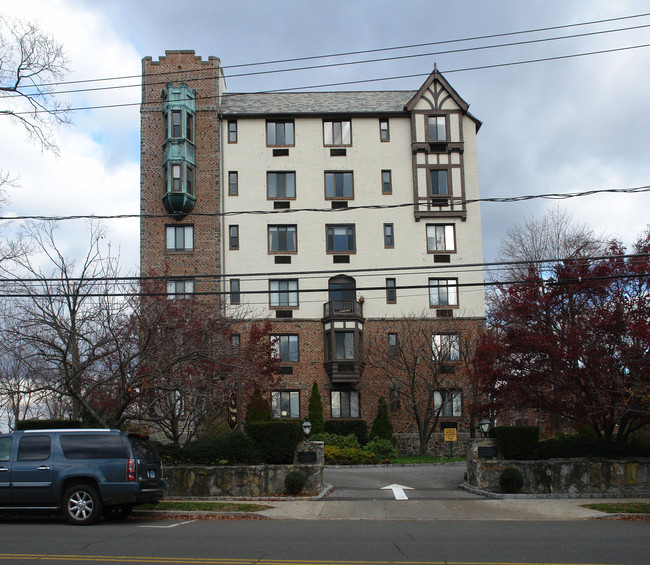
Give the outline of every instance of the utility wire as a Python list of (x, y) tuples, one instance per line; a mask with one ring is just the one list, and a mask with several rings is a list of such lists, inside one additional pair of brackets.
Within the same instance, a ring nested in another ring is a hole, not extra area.
[[(523, 30), (462, 38), (381, 48), (334, 53), (319, 55), (246, 63), (220, 67), (225, 70), (255, 66), (263, 66), (307, 61), (369, 54), (389, 51), (402, 50), (458, 43), (536, 33), (612, 22), (647, 17), (650, 13), (637, 14), (598, 20)], [(95, 82), (99, 82), (115, 80), (124, 80), (134, 78), (141, 78), (141, 74), (104, 78), (54, 82), (41, 84), (40, 87), (46, 87)], [(177, 70), (158, 73), (152, 73), (147, 76), (167, 76), (177, 74)], [(206, 69), (196, 69), (183, 72), (204, 72)]]
[[(385, 62), (392, 62), (400, 60), (480, 51), (490, 49), (503, 48), (570, 39), (580, 38), (648, 28), (649, 24), (630, 27), (589, 32), (562, 36), (525, 40), (514, 42), (446, 50), (433, 52), (412, 54), (389, 57), (332, 63), (289, 68), (247, 72), (225, 75), (228, 79), (303, 71), (324, 69)], [(48, 96), (67, 94), (113, 90), (118, 89), (142, 87), (142, 82), (133, 84), (55, 91), (48, 92)], [(147, 87), (165, 85), (168, 81), (146, 82)], [(203, 81), (214, 80), (213, 76), (197, 77), (194, 81)], [(20, 93), (12, 94), (7, 97), (14, 97), (25, 96), (22, 88)], [(25, 88), (42, 88), (42, 85), (26, 85)], [(153, 75), (147, 75), (148, 79)], [(205, 73), (206, 69), (201, 69)]]
[[(650, 47), (649, 43), (595, 51), (525, 60), (447, 70), (443, 74), (499, 68), (519, 65), (554, 61), (603, 54), (619, 52)], [(430, 73), (419, 73), (415, 74), (348, 81), (298, 86), (254, 92), (226, 94), (228, 96), (259, 94), (267, 94), (335, 87), (403, 79), (428, 77)], [(20, 112), (13, 112), (13, 115), (23, 115), (41, 113), (47, 113), (52, 114), (92, 110), (152, 105), (155, 103), (139, 102), (124, 103), (57, 109), (43, 109)], [(204, 97), (196, 97), (195, 100), (214, 99), (214, 95)]]
[[(463, 199), (451, 196), (447, 198), (457, 204), (498, 203), (512, 203), (540, 199), (559, 200), (610, 193), (615, 194), (638, 194), (650, 191), (650, 185), (628, 188), (613, 188), (597, 189), (565, 193), (551, 193), (532, 195), (523, 195), (511, 197), (484, 197), (472, 199)], [(191, 212), (193, 217), (227, 217), (251, 215), (265, 215), (290, 214), (302, 212), (333, 213), (344, 213), (348, 211), (393, 209), (413, 207), (424, 203), (418, 203), (408, 202), (408, 203), (349, 206), (345, 208), (299, 208), (264, 210), (246, 210), (222, 212)], [(98, 220), (143, 218), (151, 219), (158, 218), (169, 218), (171, 214), (128, 214), (106, 215), (85, 214), (61, 216), (28, 215), (0, 217), (0, 221), (25, 220), (52, 221), (61, 221), (85, 219)]]

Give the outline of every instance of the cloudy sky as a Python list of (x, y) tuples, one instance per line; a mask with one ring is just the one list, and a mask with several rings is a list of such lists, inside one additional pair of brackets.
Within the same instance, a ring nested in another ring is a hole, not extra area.
[[(3, 3), (3, 14), (35, 21), (65, 46), (71, 70), (68, 81), (128, 77), (107, 82), (70, 84), (60, 90), (115, 86), (120, 88), (60, 94), (74, 108), (89, 108), (72, 113), (73, 124), (55, 132), (61, 149), (59, 158), (26, 142), (21, 128), (0, 119), (0, 168), (20, 175), (20, 187), (11, 191), (4, 215), (138, 214), (139, 208), (139, 77), (142, 57), (164, 55), (165, 50), (192, 49), (201, 57), (218, 56), (226, 69), (229, 92), (259, 91), (375, 79), (385, 79), (335, 88), (416, 90), (436, 64), (483, 123), (478, 138), (481, 195), (486, 198), (638, 187), (650, 184), (649, 138), (650, 134), (650, 47), (526, 64), (495, 67), (504, 64), (650, 44), (650, 26), (650, 16), (519, 35), (261, 67), (241, 67), (237, 65), (448, 41), (632, 16), (650, 12), (646, 0), (474, 0), (330, 0), (323, 2), (300, 0), (183, 0), (23, 0)], [(649, 223), (650, 193), (602, 195), (560, 201), (576, 219), (630, 244)], [(507, 227), (559, 204), (546, 200), (522, 202), (481, 204), (485, 261), (492, 261)], [(108, 220), (114, 250), (120, 250), (124, 272), (138, 269), (139, 220)], [(83, 220), (60, 223), (64, 251), (71, 255), (83, 251)], [(380, 62), (297, 71), (234, 76), (247, 72), (401, 56), (424, 55)], [(487, 49), (475, 47), (634, 27), (639, 29)], [(388, 77), (419, 75), (393, 81)], [(91, 109), (105, 104), (118, 107)]]

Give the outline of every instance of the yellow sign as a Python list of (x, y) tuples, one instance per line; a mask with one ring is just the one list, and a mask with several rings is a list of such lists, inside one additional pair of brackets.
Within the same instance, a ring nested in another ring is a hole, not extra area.
[(447, 442), (453, 442), (457, 441), (457, 429), (455, 428), (445, 428), (444, 431), (444, 441)]

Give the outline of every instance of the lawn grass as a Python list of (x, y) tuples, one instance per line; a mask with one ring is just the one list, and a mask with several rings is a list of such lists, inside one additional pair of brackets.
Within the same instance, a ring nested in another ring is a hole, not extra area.
[(146, 504), (138, 507), (139, 509), (150, 510), (198, 511), (233, 512), (255, 512), (268, 509), (271, 506), (251, 503), (227, 502), (197, 501), (187, 500), (185, 501), (162, 501), (157, 504)]
[(585, 505), (584, 506), (588, 508), (608, 513), (633, 513), (650, 514), (650, 502), (616, 502), (614, 503), (596, 503)]

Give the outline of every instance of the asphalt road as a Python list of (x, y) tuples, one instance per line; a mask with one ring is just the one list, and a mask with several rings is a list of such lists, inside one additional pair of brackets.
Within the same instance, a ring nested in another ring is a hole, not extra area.
[(72, 527), (58, 517), (35, 519), (1, 519), (0, 524), (0, 562), (12, 565), (23, 564), (38, 560), (41, 564), (137, 563), (141, 565), (168, 563), (177, 565), (194, 564), (322, 565), (332, 563), (415, 565), (422, 564), (475, 564), (480, 565), (535, 564), (648, 565), (648, 522), (616, 521), (536, 522), (300, 521), (296, 520), (240, 521), (175, 520), (169, 521), (150, 521), (136, 518), (120, 524), (104, 522), (91, 527)]

